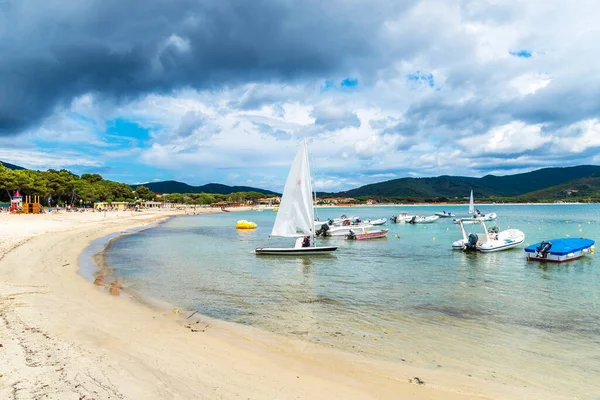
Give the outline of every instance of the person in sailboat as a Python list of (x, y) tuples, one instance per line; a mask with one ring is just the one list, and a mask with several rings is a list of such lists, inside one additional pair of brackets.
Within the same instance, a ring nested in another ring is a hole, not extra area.
[(303, 242), (302, 243), (302, 247), (310, 247), (310, 237), (308, 236), (304, 236)]

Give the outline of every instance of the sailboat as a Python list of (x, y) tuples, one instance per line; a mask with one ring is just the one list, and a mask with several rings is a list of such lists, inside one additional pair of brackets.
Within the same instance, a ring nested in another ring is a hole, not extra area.
[[(469, 207), (469, 211), (468, 212), (471, 217), (475, 214), (474, 201), (473, 194), (473, 190), (471, 190), (470, 195)], [(474, 220), (470, 219), (465, 219), (462, 224), (472, 224), (476, 223)], [(454, 219), (453, 222), (454, 224), (458, 224), (460, 223), (460, 219)]]
[[(477, 209), (477, 214), (474, 207), (473, 190), (471, 190), (469, 206), (469, 214), (474, 218), (463, 218), (461, 223), (465, 225), (468, 224), (476, 224), (477, 220), (490, 221), (494, 220), (498, 217), (496, 213), (492, 213), (482, 214)], [(453, 222), (455, 224), (459, 224), (461, 219), (454, 219)]]
[(473, 190), (471, 190), (470, 194), (469, 211), (469, 215), (474, 215), (475, 211), (474, 204), (473, 194)]
[[(338, 246), (316, 246), (316, 242), (314, 230), (314, 209), (310, 171), (306, 139), (304, 139), (295, 157), (286, 181), (278, 212), (270, 236), (277, 237), (297, 238), (295, 246), (291, 248), (272, 248), (260, 247), (255, 249), (254, 253), (258, 255), (311, 255), (328, 254), (336, 250)], [(303, 237), (310, 237), (311, 246), (303, 247)]]

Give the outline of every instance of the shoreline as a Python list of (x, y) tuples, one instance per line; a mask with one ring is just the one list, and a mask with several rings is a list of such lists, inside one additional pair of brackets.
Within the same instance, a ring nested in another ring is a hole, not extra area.
[[(50, 398), (85, 396), (99, 398), (232, 398), (240, 396), (259, 398), (377, 398), (454, 399), (531, 398), (529, 391), (504, 387), (485, 381), (467, 380), (452, 374), (432, 372), (415, 367), (382, 362), (248, 327), (196, 315), (185, 324), (184, 316), (150, 308), (103, 292), (78, 273), (80, 253), (93, 241), (122, 230), (152, 224), (151, 218), (130, 217), (115, 221), (93, 221), (73, 228), (29, 237), (4, 253), (0, 263), (0, 286), (3, 347), (2, 358), (8, 356), (7, 367), (2, 367), (0, 395), (18, 393), (20, 399), (51, 393)], [(415, 376), (426, 382), (423, 386), (415, 383)]]

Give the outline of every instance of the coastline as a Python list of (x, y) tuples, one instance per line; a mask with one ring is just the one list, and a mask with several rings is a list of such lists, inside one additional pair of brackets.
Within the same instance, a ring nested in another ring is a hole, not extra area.
[[(172, 214), (164, 213), (60, 224), (46, 232), (36, 232), (0, 254), (0, 283), (2, 331), (0, 397), (29, 398), (45, 394), (52, 398), (84, 396), (98, 398), (231, 398), (242, 396), (249, 398), (342, 398), (346, 399), (379, 398), (450, 399), (535, 398), (527, 390), (492, 384), (486, 381), (466, 380), (455, 375), (422, 370), (415, 367), (381, 362), (247, 327), (199, 316), (189, 320), (170, 311), (158, 310), (108, 294), (100, 290), (78, 273), (80, 254), (92, 241), (123, 230), (147, 225)], [(415, 376), (426, 382), (423, 386), (416, 383)], [(48, 216), (25, 217), (44, 218)]]

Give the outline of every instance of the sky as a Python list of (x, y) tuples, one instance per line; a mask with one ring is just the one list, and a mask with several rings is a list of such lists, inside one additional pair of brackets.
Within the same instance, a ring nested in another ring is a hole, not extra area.
[(595, 0), (538, 0), (518, 1), (488, 0), (202, 0), (0, 0), (0, 160), (33, 169), (65, 168), (77, 173), (101, 173), (105, 178), (132, 184), (173, 179), (196, 185), (212, 182), (251, 186), (281, 191), (294, 154), (304, 137), (308, 142), (316, 188), (325, 191), (337, 191), (399, 177), (507, 175), (541, 168), (600, 163), (600, 52), (600, 4)]

